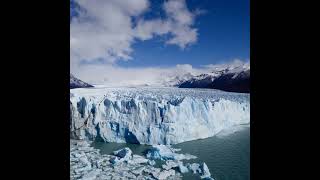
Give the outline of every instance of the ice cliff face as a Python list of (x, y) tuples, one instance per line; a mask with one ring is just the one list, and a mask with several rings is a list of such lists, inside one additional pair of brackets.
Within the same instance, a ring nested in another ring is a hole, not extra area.
[(174, 144), (192, 140), (210, 137), (215, 135), (222, 130), (242, 124), (249, 124), (250, 120), (250, 109), (249, 94), (230, 93), (212, 90), (192, 89), (164, 88), (96, 88), (92, 89), (75, 89), (71, 90), (70, 104), (71, 136), (76, 139), (101, 140), (109, 142), (122, 142), (146, 144)]

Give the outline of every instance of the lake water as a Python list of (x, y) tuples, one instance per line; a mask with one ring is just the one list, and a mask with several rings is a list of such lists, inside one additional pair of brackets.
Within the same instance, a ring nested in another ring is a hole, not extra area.
[[(196, 156), (199, 158), (183, 162), (196, 162), (198, 163), (205, 162), (210, 170), (212, 177), (216, 180), (250, 180), (250, 128), (248, 127), (241, 130), (228, 135), (220, 135), (212, 137), (205, 139), (181, 143), (182, 144), (173, 145), (174, 148), (178, 148), (183, 149), (179, 153), (188, 153)], [(102, 154), (110, 154), (114, 151), (124, 147), (128, 147), (136, 154), (143, 155), (145, 151), (149, 146), (145, 145), (129, 144), (108, 143), (98, 142), (94, 142), (92, 145), (96, 148), (100, 149)], [(193, 180), (199, 178), (190, 173), (186, 173), (188, 174), (183, 174), (183, 180)], [(157, 161), (158, 167), (159, 165), (159, 161)]]

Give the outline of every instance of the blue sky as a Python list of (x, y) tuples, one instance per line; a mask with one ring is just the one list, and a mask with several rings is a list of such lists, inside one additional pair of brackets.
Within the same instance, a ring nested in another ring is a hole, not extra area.
[[(187, 0), (188, 6), (191, 10), (198, 8), (206, 11), (206, 13), (198, 16), (195, 25), (197, 27), (199, 35), (196, 43), (184, 50), (180, 50), (179, 47), (171, 45), (166, 45), (161, 42), (161, 38), (157, 38), (150, 40), (135, 43), (133, 46), (135, 50), (133, 54), (134, 60), (125, 62), (121, 61), (117, 64), (128, 67), (133, 66), (171, 66), (177, 64), (190, 64), (196, 67), (207, 64), (221, 63), (235, 59), (248, 60), (250, 57), (250, 11), (249, 0)], [(161, 3), (153, 3), (158, 5), (155, 9), (159, 11), (159, 4)]]
[[(117, 61), (116, 64), (120, 66), (127, 67), (171, 66), (178, 64), (190, 64), (196, 67), (207, 64), (223, 63), (235, 59), (248, 60), (250, 57), (250, 11), (249, 0), (187, 0), (186, 4), (191, 13), (199, 9), (205, 12), (195, 18), (195, 23), (191, 26), (197, 29), (198, 34), (196, 42), (189, 45), (184, 49), (179, 48), (178, 46), (166, 44), (164, 43), (166, 36), (155, 36), (154, 38), (146, 40), (136, 40), (131, 44), (133, 51), (130, 55), (132, 59), (128, 61)], [(159, 17), (166, 17), (162, 7), (164, 0), (151, 0), (149, 10), (145, 13), (143, 15), (145, 19), (153, 19)], [(74, 9), (74, 3), (71, 3), (71, 16), (78, 14)]]
[(249, 62), (250, 56), (250, 11), (249, 0), (71, 0), (70, 36), (70, 71), (79, 77), (92, 82), (105, 79), (111, 76), (123, 76), (123, 80), (138, 73), (152, 74), (151, 70), (161, 72), (174, 71), (193, 71), (211, 64), (218, 64), (231, 63), (236, 59)]

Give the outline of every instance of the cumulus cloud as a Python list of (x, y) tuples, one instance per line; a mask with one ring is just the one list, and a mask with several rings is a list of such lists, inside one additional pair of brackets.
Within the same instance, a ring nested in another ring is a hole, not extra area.
[(70, 47), (71, 61), (78, 61), (76, 63), (86, 59), (87, 61), (94, 60), (101, 58), (111, 63), (119, 59), (127, 60), (131, 59), (130, 54), (133, 51), (131, 45), (134, 40), (131, 18), (141, 15), (149, 6), (149, 2), (145, 0), (123, 1), (115, 0), (76, 0), (81, 9), (78, 13), (79, 15), (73, 18), (70, 24)]
[[(187, 7), (185, 0), (171, 0), (165, 1), (162, 8), (165, 13), (165, 17), (156, 17), (146, 20), (143, 15), (150, 10), (150, 4), (149, 0), (132, 0), (128, 1), (118, 0), (77, 0), (76, 2), (80, 8), (77, 11), (77, 16), (72, 18), (70, 25), (70, 48), (71, 72), (80, 67), (81, 62), (85, 61), (90, 62), (96, 61), (97, 59), (101, 60), (105, 63), (114, 64), (119, 60), (128, 60), (132, 59), (131, 55), (134, 50), (131, 45), (137, 41), (142, 41), (151, 39), (156, 36), (169, 35), (165, 43), (178, 46), (182, 49), (189, 45), (194, 44), (197, 40), (197, 29), (193, 27), (194, 22), (197, 15), (197, 11), (193, 13)], [(132, 22), (135, 18), (135, 23)]]
[(250, 61), (249, 59), (245, 60), (237, 59), (233, 59), (233, 60), (226, 63), (216, 64), (201, 65), (203, 66), (201, 67), (211, 70), (219, 70), (224, 69), (228, 67), (230, 69), (232, 69), (236, 67), (241, 67), (245, 68), (250, 69)]
[(166, 14), (166, 18), (164, 19), (147, 20), (148, 21), (142, 20), (138, 21), (138, 25), (134, 28), (138, 39), (145, 40), (153, 38), (154, 35), (160, 35), (169, 34), (172, 36), (165, 42), (168, 44), (178, 45), (182, 50), (188, 45), (195, 43), (197, 40), (197, 29), (193, 27), (194, 22), (196, 15), (200, 14), (198, 10), (192, 13), (188, 10), (185, 0), (170, 0), (164, 3), (163, 8)]
[[(129, 68), (119, 67), (116, 62), (120, 60), (126, 61), (133, 59), (132, 54), (134, 50), (132, 45), (137, 42), (141, 42), (152, 39), (159, 36), (164, 36), (165, 44), (177, 46), (183, 49), (197, 42), (198, 36), (197, 28), (193, 27), (198, 16), (207, 12), (199, 9), (189, 10), (185, 0), (165, 0), (161, 7), (164, 13), (162, 17), (155, 16), (151, 18), (146, 19), (144, 15), (150, 11), (151, 0), (77, 0), (77, 16), (73, 17), (70, 23), (70, 58), (71, 72), (76, 76), (83, 80), (93, 84), (105, 84), (110, 86), (145, 85), (159, 85), (164, 82), (170, 82), (172, 78), (183, 77), (187, 74), (192, 75), (198, 75), (202, 73), (207, 73), (215, 69), (227, 66), (213, 64), (201, 66), (196, 68), (189, 64), (180, 64), (170, 67), (159, 67)], [(240, 63), (243, 61), (235, 60), (234, 62), (230, 62), (229, 65)]]
[[(114, 65), (107, 65), (103, 66), (92, 64), (93, 65), (82, 66), (77, 69), (74, 73), (74, 75), (87, 82), (94, 84), (104, 84), (109, 86), (113, 86), (144, 85), (160, 85), (178, 76), (182, 76), (187, 73), (196, 74), (200, 73), (200, 70), (197, 69), (188, 64), (177, 65), (172, 67), (154, 67), (132, 68), (127, 68), (121, 67)], [(99, 74), (99, 76), (96, 75)]]

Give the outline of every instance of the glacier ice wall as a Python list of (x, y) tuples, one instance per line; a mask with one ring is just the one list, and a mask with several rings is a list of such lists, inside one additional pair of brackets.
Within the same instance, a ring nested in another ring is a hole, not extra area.
[(70, 119), (71, 137), (77, 139), (100, 140), (111, 142), (122, 142), (146, 144), (174, 144), (213, 136), (225, 129), (238, 125), (250, 123), (250, 94), (230, 93), (212, 90), (190, 89), (166, 88), (102, 88), (100, 89), (79, 89), (71, 90), (70, 103)]

